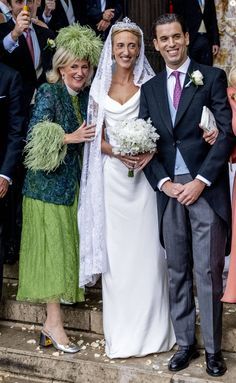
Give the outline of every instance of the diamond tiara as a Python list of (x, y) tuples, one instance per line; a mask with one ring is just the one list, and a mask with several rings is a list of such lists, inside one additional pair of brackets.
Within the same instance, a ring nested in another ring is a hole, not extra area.
[(137, 24), (133, 22), (127, 17), (126, 17), (121, 21), (119, 21), (114, 24), (112, 28), (113, 31), (116, 31), (124, 29), (136, 30), (137, 31), (140, 33), (142, 33), (141, 29), (140, 28)]

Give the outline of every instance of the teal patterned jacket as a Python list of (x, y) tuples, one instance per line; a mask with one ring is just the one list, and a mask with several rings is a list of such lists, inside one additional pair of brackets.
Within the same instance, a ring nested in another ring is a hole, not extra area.
[[(38, 199), (45, 202), (63, 205), (69, 205), (73, 204), (80, 177), (79, 153), (82, 151), (82, 144), (68, 144), (67, 153), (63, 162), (54, 172), (34, 171), (28, 170), (26, 176), (23, 188), (23, 195), (34, 199)], [(50, 84), (44, 83), (38, 90), (36, 97), (36, 101), (29, 127), (30, 131), (36, 123), (49, 120), (58, 124), (64, 129), (65, 133), (70, 133), (76, 130), (79, 125), (70, 96), (66, 88), (62, 83)], [(86, 117), (89, 89), (86, 88), (78, 94), (79, 100), (80, 110), (83, 120), (87, 118)]]

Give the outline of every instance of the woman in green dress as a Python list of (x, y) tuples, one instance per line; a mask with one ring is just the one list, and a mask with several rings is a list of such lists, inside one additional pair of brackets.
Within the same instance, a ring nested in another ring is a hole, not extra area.
[[(48, 83), (43, 84), (39, 89), (36, 96), (36, 101), (29, 127), (28, 141), (25, 150), (26, 154), (25, 163), (27, 170), (23, 191), (23, 222), (20, 257), (19, 286), (17, 299), (38, 302), (47, 304), (47, 316), (40, 338), (40, 344), (44, 346), (52, 345), (59, 350), (72, 353), (79, 351), (78, 346), (70, 342), (64, 330), (60, 307), (60, 301), (79, 302), (84, 299), (84, 292), (79, 287), (78, 275), (79, 261), (79, 244), (77, 224), (77, 205), (79, 189), (80, 169), (80, 160), (82, 149), (82, 143), (93, 139), (95, 132), (95, 126), (85, 124), (89, 89), (88, 87), (93, 73), (93, 69), (99, 58), (102, 43), (91, 29), (74, 24), (74, 25), (61, 29), (55, 41), (56, 49), (53, 59), (52, 69), (48, 74)], [(53, 40), (49, 42), (50, 46), (54, 44)]]

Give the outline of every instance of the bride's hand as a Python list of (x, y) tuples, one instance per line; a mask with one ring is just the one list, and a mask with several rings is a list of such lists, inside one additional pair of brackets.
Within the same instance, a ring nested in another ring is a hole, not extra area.
[(124, 155), (119, 154), (117, 155), (113, 155), (118, 159), (129, 169), (133, 169), (137, 168), (139, 163), (140, 158), (139, 154), (138, 156), (134, 156)]
[(153, 157), (154, 156), (156, 152), (149, 153), (148, 151), (148, 153), (140, 154), (139, 157), (139, 162), (138, 160), (136, 168), (139, 170), (142, 170), (148, 163)]

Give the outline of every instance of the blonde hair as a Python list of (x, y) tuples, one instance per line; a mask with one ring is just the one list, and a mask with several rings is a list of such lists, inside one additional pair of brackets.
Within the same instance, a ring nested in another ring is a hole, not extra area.
[[(52, 69), (48, 72), (47, 72), (46, 76), (49, 83), (53, 83), (62, 82), (62, 76), (60, 72), (60, 69), (68, 65), (70, 65), (74, 63), (74, 62), (78, 60), (78, 58), (76, 57), (71, 53), (63, 47), (59, 47), (56, 51), (53, 57), (52, 64)], [(90, 85), (92, 77), (94, 72), (92, 67), (89, 62), (85, 57), (84, 60), (88, 61), (89, 67), (89, 74), (87, 79), (83, 88)]]
[(112, 37), (111, 35), (112, 41), (112, 45), (114, 41), (114, 37), (118, 34), (122, 32), (129, 32), (134, 35), (138, 38), (138, 45), (140, 48), (142, 40), (142, 36), (140, 32), (138, 31), (140, 30), (128, 28), (124, 28), (122, 29), (114, 29), (113, 33), (112, 31)]
[(230, 71), (228, 76), (229, 84), (234, 87), (236, 86), (236, 66), (233, 66)]

